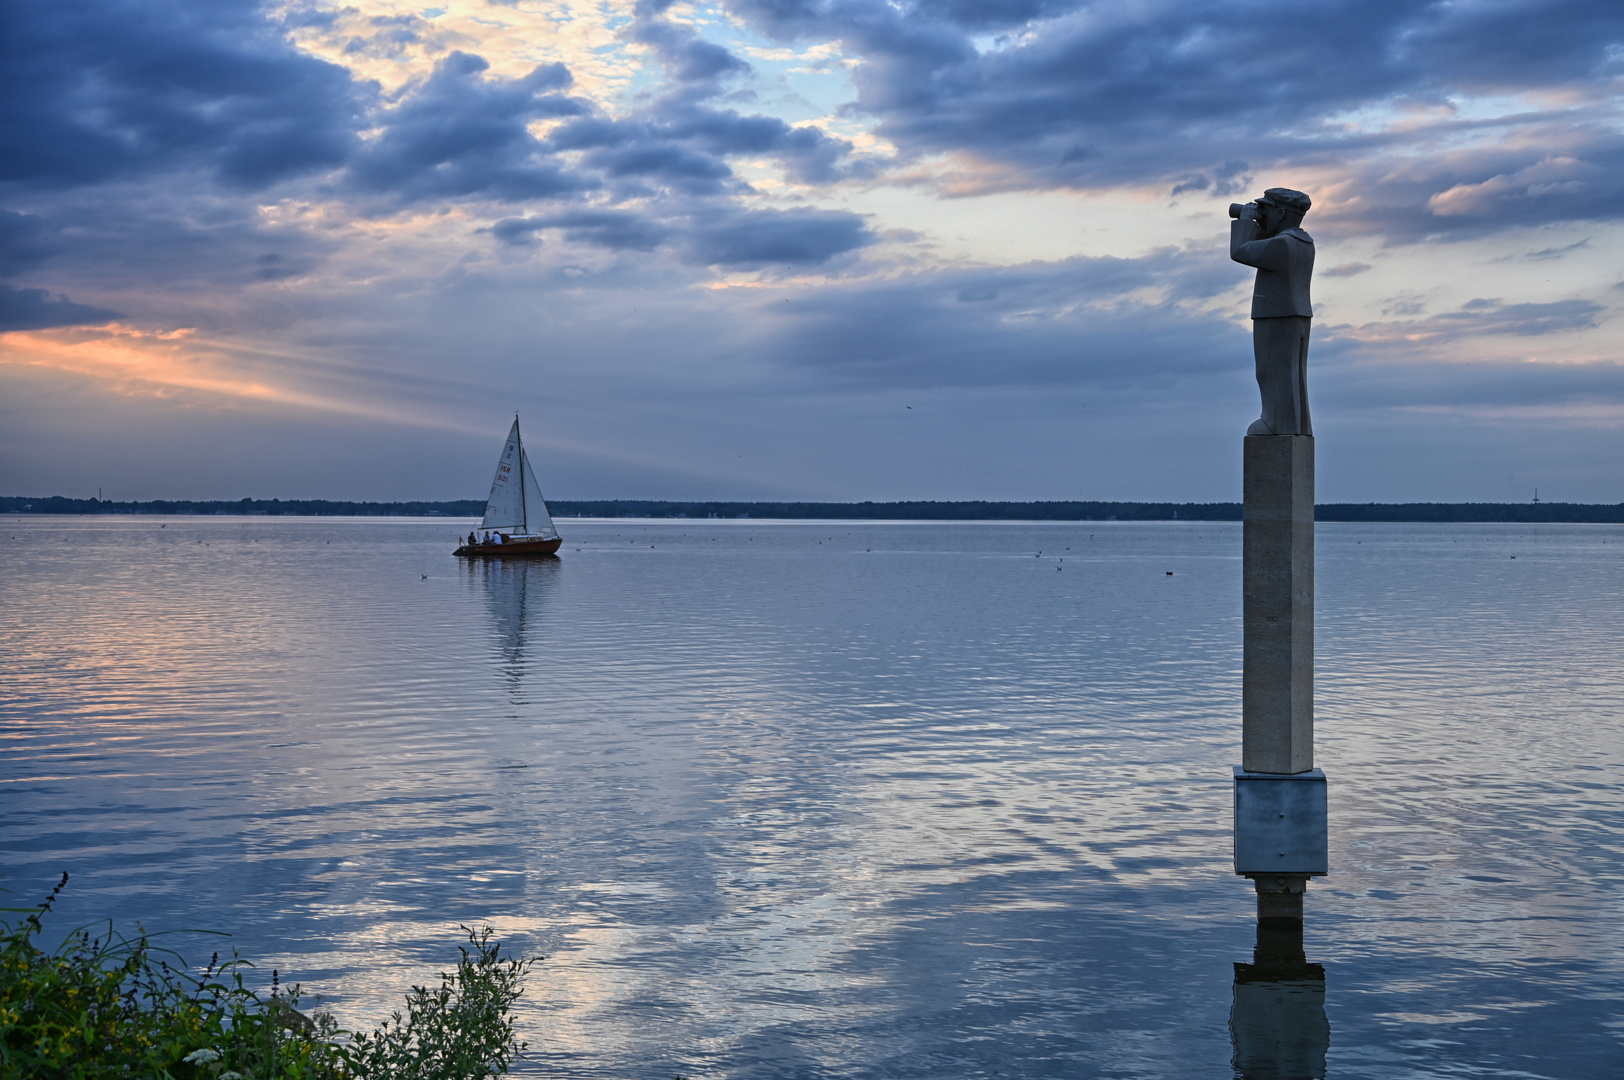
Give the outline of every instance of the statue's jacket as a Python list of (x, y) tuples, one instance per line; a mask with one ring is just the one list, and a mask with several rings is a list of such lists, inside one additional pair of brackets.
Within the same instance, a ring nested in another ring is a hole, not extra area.
[(1257, 221), (1245, 218), (1232, 221), (1230, 251), (1232, 260), (1258, 268), (1251, 314), (1253, 319), (1299, 316), (1311, 318), (1310, 283), (1314, 260), (1314, 246), (1311, 237), (1299, 228), (1288, 229), (1268, 239), (1255, 239), (1259, 225)]

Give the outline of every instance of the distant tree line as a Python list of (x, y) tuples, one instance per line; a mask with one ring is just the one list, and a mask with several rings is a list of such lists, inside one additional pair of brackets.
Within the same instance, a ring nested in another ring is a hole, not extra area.
[[(1157, 520), (1240, 521), (1242, 503), (1203, 503), (1064, 501), (1020, 502), (963, 501), (929, 501), (837, 503), (784, 502), (688, 502), (636, 500), (556, 501), (549, 503), (555, 516), (673, 518), (742, 518), (928, 520), (1141, 521)], [(1624, 504), (1541, 503), (1533, 504), (1486, 503), (1322, 504), (1315, 508), (1320, 521), (1411, 522), (1624, 523)]]
[(230, 515), (265, 516), (480, 516), (484, 510), (484, 500), (424, 501), (379, 503), (324, 500), (265, 500), (246, 498), (237, 501), (215, 500), (157, 500), (145, 502), (122, 502), (52, 496), (46, 498), (0, 497), (0, 513), (75, 514)]
[[(1056, 501), (1031, 502), (931, 501), (837, 503), (821, 502), (696, 502), (639, 500), (556, 500), (549, 504), (555, 517), (726, 518), (841, 520), (930, 520), (1135, 521), (1163, 520), (1238, 521), (1242, 515), (1241, 503), (1199, 503)], [(0, 497), (0, 513), (300, 516), (416, 516), (479, 517), (485, 508), (482, 500), (387, 502), (351, 502), (328, 500), (158, 500), (147, 502), (118, 502), (56, 497)], [(1624, 523), (1624, 504), (1541, 503), (1408, 503), (1322, 504), (1315, 509), (1318, 520), (1351, 522)]]
[(572, 501), (559, 500), (549, 504), (556, 516), (615, 517), (650, 517), (881, 520), (1149, 520), (1240, 520), (1240, 503), (1192, 504), (1120, 502), (1040, 502), (928, 501), (837, 503), (813, 502), (694, 502), (627, 500)]

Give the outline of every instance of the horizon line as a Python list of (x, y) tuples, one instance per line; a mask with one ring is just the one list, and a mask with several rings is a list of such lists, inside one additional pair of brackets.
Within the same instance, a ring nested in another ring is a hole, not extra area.
[[(1104, 500), (920, 500), (837, 502), (782, 500), (556, 499), (549, 502), (554, 517), (564, 518), (945, 521), (1242, 521), (1243, 503)], [(483, 499), (366, 501), (321, 499), (153, 500), (122, 502), (92, 498), (0, 496), (0, 513), (33, 515), (373, 517), (478, 518), (484, 509)], [(1315, 520), (1330, 522), (1406, 522), (1536, 524), (1624, 524), (1624, 503), (1518, 502), (1318, 503), (1315, 508)]]

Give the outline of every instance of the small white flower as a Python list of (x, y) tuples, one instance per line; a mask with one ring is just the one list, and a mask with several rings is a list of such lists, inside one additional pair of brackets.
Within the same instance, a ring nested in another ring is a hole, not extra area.
[(211, 1048), (204, 1048), (193, 1051), (182, 1059), (187, 1064), (199, 1065), (208, 1064), (220, 1060), (221, 1055), (218, 1051)]
[(242, 1080), (242, 1074), (234, 1070), (222, 1073), (216, 1080)]

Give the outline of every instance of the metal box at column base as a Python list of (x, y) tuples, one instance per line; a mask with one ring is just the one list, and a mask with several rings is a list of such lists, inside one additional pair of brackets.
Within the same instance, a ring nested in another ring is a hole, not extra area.
[(1328, 874), (1328, 809), (1326, 777), (1320, 768), (1297, 774), (1272, 774), (1248, 772), (1237, 765), (1234, 769), (1234, 868), (1237, 875), (1277, 874), (1318, 876)]

